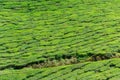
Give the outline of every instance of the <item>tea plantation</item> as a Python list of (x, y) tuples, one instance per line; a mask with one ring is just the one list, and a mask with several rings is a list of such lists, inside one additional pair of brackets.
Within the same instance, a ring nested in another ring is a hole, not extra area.
[(120, 80), (120, 0), (0, 0), (0, 80)]

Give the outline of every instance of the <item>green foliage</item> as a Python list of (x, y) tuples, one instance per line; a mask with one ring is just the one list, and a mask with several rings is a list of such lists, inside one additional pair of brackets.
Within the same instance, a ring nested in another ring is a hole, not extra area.
[[(65, 59), (76, 57), (78, 61), (80, 61), (85, 60), (93, 55), (104, 55), (108, 57), (112, 57), (117, 56), (117, 58), (119, 57), (120, 49), (120, 21), (119, 23), (120, 15), (120, 11), (119, 9), (120, 5), (120, 1), (118, 0), (63, 0), (0, 0), (0, 70), (5, 69), (12, 68), (16, 66), (24, 66), (31, 63), (37, 63), (44, 62), (50, 60), (52, 60), (55, 65), (58, 65), (57, 61), (62, 61), (64, 62), (60, 64), (65, 64)], [(68, 69), (68, 71), (64, 71), (58, 72), (52, 76), (49, 77), (49, 74), (54, 73), (54, 67), (53, 72), (50, 73), (48, 69), (45, 70), (44, 74), (41, 75), (38, 73), (32, 74), (36, 76), (37, 77), (29, 77), (29, 80), (48, 80), (47, 76), (52, 79), (55, 80), (62, 78), (64, 80), (68, 79), (69, 80), (79, 79), (82, 80), (98, 80), (102, 79), (105, 80), (106, 76), (101, 75), (107, 73), (107, 71), (99, 74), (97, 74), (92, 70), (96, 70), (99, 66), (99, 65), (103, 66), (104, 61), (100, 63), (91, 63), (91, 64), (84, 67), (80, 72), (85, 71), (84, 75), (79, 76), (74, 72), (69, 74), (70, 71), (71, 73), (71, 69)], [(12, 71), (16, 74), (9, 73), (9, 69), (6, 76), (6, 74), (2, 74), (2, 77), (0, 77), (0, 80), (8, 80), (11, 76), (11, 80), (22, 79), (21, 76), (22, 77), (26, 76), (26, 72), (25, 75), (22, 75), (22, 72), (17, 71), (21, 74), (17, 76), (17, 72)], [(109, 73), (113, 72), (112, 75), (108, 76), (109, 77), (113, 75), (113, 74), (117, 75), (120, 73), (116, 71), (120, 69), (114, 69), (116, 70), (112, 69)], [(113, 76), (110, 80), (118, 79), (118, 76)], [(103, 71), (109, 67), (107, 65), (106, 68), (99, 68)], [(73, 60), (69, 61), (67, 63), (71, 63)], [(115, 65), (120, 66), (119, 63)], [(64, 74), (68, 74), (65, 77)], [(90, 72), (86, 72), (87, 71), (88, 71), (91, 70)], [(31, 72), (33, 71), (35, 70), (31, 70)], [(57, 74), (59, 75), (57, 78)], [(37, 72), (37, 70), (34, 71)], [(58, 70), (57, 68), (56, 71)], [(104, 77), (99, 77), (102, 76)]]
[[(119, 77), (120, 73), (120, 68), (119, 70), (120, 64), (118, 67), (118, 65), (120, 61), (119, 57), (118, 59), (113, 59), (101, 61), (95, 62), (90, 62), (75, 64), (66, 66), (62, 66), (50, 68), (34, 69), (30, 68), (26, 68), (19, 70), (7, 70), (1, 71), (0, 78), (2, 80), (17, 80), (15, 79), (20, 80), (108, 80), (106, 79), (113, 80), (119, 80), (120, 76)], [(114, 64), (114, 66), (110, 66), (112, 65)]]

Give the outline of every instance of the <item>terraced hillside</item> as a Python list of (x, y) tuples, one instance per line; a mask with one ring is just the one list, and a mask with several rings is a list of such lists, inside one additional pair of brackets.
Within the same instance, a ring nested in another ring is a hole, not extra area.
[(17, 70), (18, 71), (12, 70), (4, 70), (1, 74), (1, 75), (0, 79), (3, 80), (17, 80), (15, 79), (20, 80), (119, 80), (120, 78), (120, 59), (112, 59), (110, 60), (94, 62), (88, 62), (80, 64), (71, 65), (67, 66), (56, 67), (52, 68), (36, 69), (30, 69), (32, 68), (27, 69)]
[[(119, 73), (120, 67), (119, 63), (120, 51), (120, 9), (120, 0), (0, 0), (0, 71), (0, 80), (40, 80), (115, 80), (120, 79)], [(103, 61), (98, 62), (98, 60), (103, 60)], [(54, 67), (59, 65), (60, 67)], [(104, 60), (106, 59), (111, 59), (109, 60)], [(49, 68), (53, 67), (55, 68)]]

